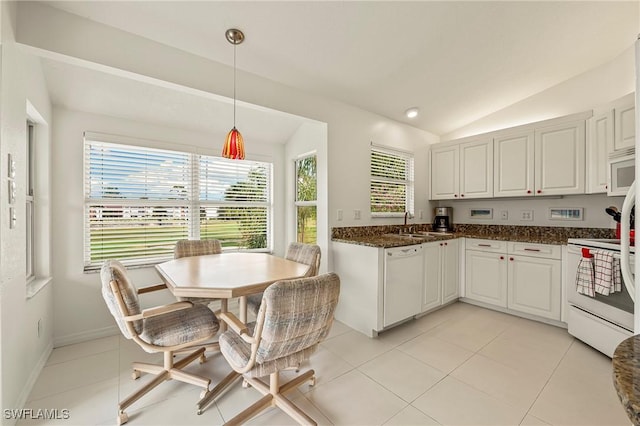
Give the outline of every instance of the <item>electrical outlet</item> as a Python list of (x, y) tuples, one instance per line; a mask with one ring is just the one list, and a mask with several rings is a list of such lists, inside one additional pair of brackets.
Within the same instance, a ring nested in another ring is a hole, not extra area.
[(356, 220), (360, 220), (361, 218), (361, 210), (357, 209), (355, 209), (354, 212), (354, 219)]
[(421, 219), (425, 218), (423, 216), (423, 210), (419, 210), (419, 219), (423, 220)]
[(343, 211), (342, 209), (338, 209), (337, 212), (337, 219), (338, 221), (342, 221), (343, 219)]
[(37, 323), (37, 337), (41, 337), (42, 333), (42, 319), (39, 319)]
[(508, 218), (508, 211), (501, 211), (501, 219), (503, 220), (507, 220)]
[(531, 210), (523, 210), (521, 211), (520, 220), (525, 221), (532, 221), (533, 219), (533, 211)]

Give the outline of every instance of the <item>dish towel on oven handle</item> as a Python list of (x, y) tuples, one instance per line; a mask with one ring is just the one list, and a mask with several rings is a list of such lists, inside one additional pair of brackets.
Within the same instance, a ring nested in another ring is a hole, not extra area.
[(594, 250), (593, 253), (594, 259), (595, 285), (595, 292), (607, 296), (616, 291), (621, 291), (621, 278), (619, 270), (619, 260), (614, 258), (613, 252), (605, 250)]
[(583, 256), (580, 260), (577, 270), (576, 279), (576, 289), (579, 294), (583, 294), (591, 297), (595, 297), (595, 293), (594, 289), (595, 285), (594, 266), (593, 259), (592, 257), (585, 257)]

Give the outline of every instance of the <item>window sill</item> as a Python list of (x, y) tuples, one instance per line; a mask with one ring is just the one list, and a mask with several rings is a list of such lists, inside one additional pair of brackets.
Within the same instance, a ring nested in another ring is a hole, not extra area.
[(52, 282), (52, 277), (37, 277), (27, 283), (26, 290), (26, 299), (28, 300), (32, 298), (50, 283)]

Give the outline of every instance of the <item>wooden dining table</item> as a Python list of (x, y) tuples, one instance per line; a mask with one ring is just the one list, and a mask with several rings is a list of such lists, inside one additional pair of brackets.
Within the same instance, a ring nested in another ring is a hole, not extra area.
[[(227, 299), (239, 297), (239, 318), (242, 322), (247, 323), (247, 307), (246, 296), (264, 291), (268, 286), (277, 281), (299, 278), (307, 273), (310, 266), (266, 253), (244, 252), (217, 254), (185, 257), (157, 264), (156, 269), (169, 290), (177, 297), (198, 297), (216, 299), (222, 299), (221, 308), (223, 312), (227, 310)], [(219, 394), (239, 377), (238, 373), (233, 371), (202, 398), (197, 405), (197, 411), (199, 415), (213, 400)]]
[(224, 299), (239, 298), (240, 312), (240, 320), (246, 323), (246, 296), (264, 291), (271, 284), (277, 281), (299, 278), (305, 275), (309, 268), (307, 265), (266, 253), (244, 252), (227, 253), (197, 256), (179, 258), (156, 265), (156, 269), (171, 292), (177, 297), (198, 297), (216, 299)]

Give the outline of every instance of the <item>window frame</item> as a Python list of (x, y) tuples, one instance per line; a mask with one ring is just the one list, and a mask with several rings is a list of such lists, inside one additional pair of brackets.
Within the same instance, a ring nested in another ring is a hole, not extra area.
[[(415, 164), (414, 153), (379, 145), (372, 144), (370, 148), (369, 164), (370, 170), (370, 205), (369, 210), (372, 218), (399, 217), (403, 217), (407, 211), (413, 217), (415, 208), (414, 204), (415, 196)], [(373, 211), (372, 192), (372, 187), (374, 183), (389, 183), (404, 186), (405, 190), (404, 209), (402, 212), (387, 212)], [(375, 176), (373, 166), (373, 158), (374, 152), (395, 157), (406, 162), (405, 173), (406, 179), (396, 179), (385, 177)]]
[[(318, 159), (317, 152), (313, 151), (299, 156), (294, 160), (294, 209), (296, 242), (304, 242), (299, 240), (299, 235), (298, 230), (299, 226), (298, 219), (298, 211), (299, 207), (315, 207), (316, 211), (316, 235), (315, 239), (312, 243), (317, 245), (317, 219), (318, 191), (317, 182), (318, 184), (317, 175), (317, 161)], [(302, 201), (298, 199), (298, 164), (303, 160), (314, 157), (315, 158), (316, 168), (315, 180), (316, 192), (315, 200), (306, 200)]]
[(25, 250), (26, 258), (25, 264), (26, 278), (28, 284), (36, 279), (36, 243), (35, 239), (36, 233), (36, 199), (34, 187), (35, 185), (35, 156), (36, 152), (35, 139), (36, 123), (28, 118), (26, 124), (27, 137), (26, 146), (26, 163), (27, 167), (26, 176), (26, 192), (25, 197), (26, 201), (25, 210), (25, 226), (26, 246)]
[[(250, 163), (250, 167), (257, 166), (266, 168), (266, 201), (260, 203), (237, 201), (222, 201), (218, 203), (202, 199), (200, 176), (201, 170), (201, 159), (209, 157), (217, 161), (236, 162), (240, 160), (230, 160), (215, 156), (202, 154), (197, 148), (183, 145), (178, 148), (161, 146), (166, 144), (143, 141), (139, 143), (132, 139), (105, 135), (98, 137), (94, 134), (85, 131), (84, 144), (84, 167), (83, 171), (84, 197), (84, 228), (83, 267), (85, 272), (98, 271), (102, 265), (103, 259), (92, 260), (91, 242), (90, 211), (92, 206), (136, 206), (152, 208), (185, 208), (184, 222), (188, 225), (186, 238), (199, 240), (201, 232), (200, 209), (217, 205), (238, 207), (250, 207), (259, 204), (266, 209), (266, 247), (254, 249), (240, 247), (228, 248), (223, 246), (223, 251), (259, 251), (272, 252), (273, 202), (273, 162), (247, 160), (242, 163)], [(179, 155), (185, 155), (190, 158), (183, 174), (184, 181), (177, 181), (177, 185), (184, 186), (187, 197), (179, 200), (167, 198), (148, 199), (129, 197), (118, 198), (110, 197), (90, 197), (90, 178), (91, 160), (86, 152), (92, 144), (116, 146), (120, 148), (141, 151), (171, 151)], [(120, 259), (128, 267), (147, 267), (173, 258), (173, 253), (165, 253), (154, 257), (148, 253), (149, 248), (144, 248), (138, 257)], [(144, 212), (138, 224), (153, 218), (153, 213)], [(168, 213), (166, 217), (171, 217), (172, 213)], [(119, 258), (116, 253), (113, 258)]]

